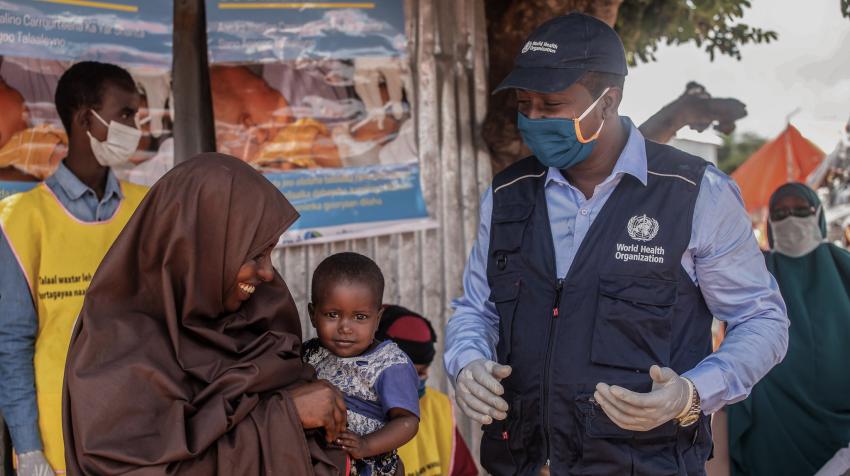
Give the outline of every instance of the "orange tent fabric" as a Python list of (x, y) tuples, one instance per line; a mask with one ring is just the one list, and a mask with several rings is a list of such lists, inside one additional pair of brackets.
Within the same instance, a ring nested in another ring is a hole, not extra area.
[(824, 152), (806, 138), (793, 126), (789, 124), (783, 132), (773, 140), (764, 144), (731, 175), (741, 189), (746, 209), (751, 213), (767, 207), (770, 195), (781, 185), (793, 181), (804, 182), (809, 174), (818, 166), (825, 156)]

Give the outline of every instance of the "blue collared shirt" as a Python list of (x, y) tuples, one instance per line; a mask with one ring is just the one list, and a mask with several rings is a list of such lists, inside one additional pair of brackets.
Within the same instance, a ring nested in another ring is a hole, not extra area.
[[(783, 358), (787, 349), (789, 324), (785, 306), (776, 282), (766, 268), (763, 256), (754, 237), (738, 188), (732, 180), (714, 167), (707, 167), (695, 206), (690, 242), (681, 260), (682, 266), (701, 291), (712, 314), (727, 325), (726, 337), (719, 349), (683, 375), (693, 381), (701, 397), (702, 410), (708, 415), (724, 406), (746, 398), (754, 384)], [(581, 244), (594, 220), (624, 175), (629, 173), (646, 185), (648, 172), (644, 138), (630, 120), (623, 118), (630, 132), (627, 142), (610, 176), (597, 186), (589, 199), (567, 181), (557, 168), (549, 168), (545, 184), (545, 194), (553, 239), (558, 277), (566, 276)], [(456, 377), (460, 370), (478, 358), (494, 359), (499, 319), (494, 304), (489, 301), (490, 291), (486, 275), (492, 208), (492, 190), (488, 190), (481, 201), (479, 230), (463, 276), (464, 295), (453, 301), (454, 313), (446, 328), (445, 364), (449, 375)]]
[[(33, 364), (34, 346), (38, 328), (38, 321), (28, 284), (4, 234), (0, 231), (0, 383), (0, 410), (9, 428), (15, 450), (18, 454), (43, 449), (38, 423), (38, 412), (36, 403)], [(76, 218), (86, 222), (103, 221), (111, 218), (123, 198), (119, 182), (111, 170), (109, 170), (103, 198), (98, 200), (95, 192), (80, 180), (61, 162), (56, 172), (45, 180), (45, 184), (56, 196), (61, 204)]]

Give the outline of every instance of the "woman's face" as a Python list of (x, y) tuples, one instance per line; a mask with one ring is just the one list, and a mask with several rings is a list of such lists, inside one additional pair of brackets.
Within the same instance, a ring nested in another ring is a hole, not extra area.
[(243, 302), (248, 300), (253, 294), (258, 286), (273, 279), (275, 271), (272, 264), (271, 257), (273, 246), (271, 246), (258, 255), (248, 260), (240, 267), (234, 284), (229, 288), (224, 297), (224, 307), (227, 312), (236, 312), (241, 306)]

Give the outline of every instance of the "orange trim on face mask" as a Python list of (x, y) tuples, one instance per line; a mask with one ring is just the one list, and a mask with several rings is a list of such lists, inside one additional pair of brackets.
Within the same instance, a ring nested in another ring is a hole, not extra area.
[(604, 124), (604, 118), (602, 122), (597, 130), (594, 135), (587, 139), (584, 138), (581, 132), (579, 121), (577, 120), (574, 121), (577, 139), (582, 144), (590, 142), (597, 139), (601, 131)]
[(608, 86), (600, 95), (578, 118), (574, 119), (575, 130), (578, 141), (583, 144), (590, 142), (597, 139), (605, 122), (603, 117), (602, 122), (594, 134), (589, 138), (585, 139), (581, 131), (580, 123), (595, 107), (610, 89)]

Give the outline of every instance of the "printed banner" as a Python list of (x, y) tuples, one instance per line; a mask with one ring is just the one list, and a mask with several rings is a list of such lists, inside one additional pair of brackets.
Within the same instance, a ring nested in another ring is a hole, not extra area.
[(170, 70), (172, 60), (173, 2), (166, 0), (112, 0), (100, 1), (78, 0), (0, 0), (0, 55), (69, 61), (93, 60), (130, 66), (152, 66)]
[(335, 169), (319, 169), (267, 174), (267, 178), (280, 189), (301, 214), (300, 218), (283, 237), (283, 243), (294, 243), (310, 239), (327, 238), (334, 235), (365, 232), (371, 234), (392, 222), (402, 221), (419, 226), (427, 225), (428, 212), (421, 192), (418, 164), (412, 163), (399, 165)]
[(28, 182), (0, 181), (0, 200), (9, 196), (13, 194), (27, 191), (31, 189), (36, 186), (39, 182), (26, 181)]
[[(46, 59), (0, 56), (0, 130), (0, 190), (15, 190), (25, 186), (8, 186), (9, 182), (34, 182), (43, 180), (53, 173), (67, 153), (68, 142), (67, 135), (54, 104), (54, 97), (59, 78), (73, 62)], [(143, 131), (139, 147), (129, 163), (112, 168), (119, 178), (145, 185), (151, 185), (173, 166), (173, 151), (170, 73), (145, 67), (127, 67), (128, 71), (133, 78), (142, 97), (141, 106), (137, 118), (137, 126)]]
[(25, 190), (52, 174), (67, 152), (67, 134), (54, 105), (54, 96), (59, 79), (70, 66), (78, 61), (91, 60), (116, 64), (129, 70), (142, 97), (137, 126), (144, 132), (139, 148), (129, 164), (113, 169), (119, 178), (150, 185), (172, 167), (173, 159), (170, 67), (172, 58), (173, 2), (164, 0), (131, 1), (127, 0), (94, 1), (84, 0), (0, 0), (0, 144), (0, 196)]
[[(210, 66), (210, 76), (218, 150), (242, 159), (264, 172), (301, 213), (301, 217), (283, 238), (282, 243), (326, 241), (395, 232), (432, 226), (421, 191), (417, 147), (411, 106), (414, 102), (408, 60), (404, 52), (402, 0), (362, 4), (330, 2), (302, 4), (286, 3), (221, 2), (207, 1)], [(228, 50), (221, 45), (236, 32), (248, 32)], [(270, 32), (284, 39), (279, 44), (268, 41)]]
[(261, 2), (242, 0), (206, 0), (206, 11), (208, 26), (209, 59), (212, 63), (233, 62), (276, 62), (300, 59), (351, 59), (361, 57), (391, 57), (405, 55), (407, 40), (405, 34), (403, 0), (378, 0), (367, 2), (332, 1), (328, 2)]

